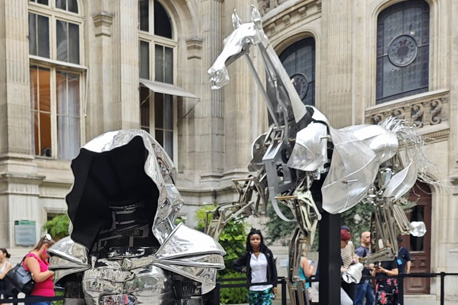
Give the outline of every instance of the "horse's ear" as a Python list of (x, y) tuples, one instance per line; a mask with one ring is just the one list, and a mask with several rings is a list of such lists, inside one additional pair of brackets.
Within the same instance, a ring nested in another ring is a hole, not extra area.
[(237, 29), (241, 24), (242, 26), (242, 22), (238, 15), (237, 16), (236, 11), (234, 8), (234, 13), (232, 15), (232, 21), (234, 29)]
[(260, 14), (255, 5), (251, 5), (252, 10), (251, 11), (251, 19), (257, 29), (262, 29), (262, 19)]

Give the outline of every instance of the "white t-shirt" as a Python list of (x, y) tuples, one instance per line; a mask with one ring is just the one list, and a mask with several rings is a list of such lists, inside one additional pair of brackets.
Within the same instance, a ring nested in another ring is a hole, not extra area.
[[(266, 256), (261, 252), (257, 258), (255, 254), (251, 254), (250, 266), (251, 270), (251, 283), (263, 283), (267, 282), (267, 268), (268, 264)], [(250, 286), (249, 290), (256, 291), (262, 291), (272, 287), (272, 285), (257, 285), (255, 286)]]

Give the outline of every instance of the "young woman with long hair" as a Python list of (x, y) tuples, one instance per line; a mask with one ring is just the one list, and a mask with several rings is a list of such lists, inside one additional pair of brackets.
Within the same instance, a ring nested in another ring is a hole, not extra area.
[[(34, 290), (31, 292), (30, 296), (40, 296), (51, 297), (55, 296), (53, 279), (54, 273), (53, 271), (49, 270), (49, 255), (47, 249), (55, 243), (49, 234), (44, 235), (46, 236), (41, 237), (35, 247), (27, 254), (23, 263), (25, 269), (30, 271), (35, 282)], [(30, 305), (50, 305), (51, 301), (44, 301), (40, 302), (27, 303)]]
[[(246, 253), (233, 263), (233, 269), (247, 274), (247, 280), (250, 285), (249, 290), (249, 301), (250, 305), (270, 305), (275, 298), (277, 293), (277, 271), (274, 257), (272, 252), (264, 243), (264, 239), (261, 233), (261, 231), (253, 228), (248, 234), (246, 246)], [(256, 283), (260, 283), (260, 285), (252, 285)]]

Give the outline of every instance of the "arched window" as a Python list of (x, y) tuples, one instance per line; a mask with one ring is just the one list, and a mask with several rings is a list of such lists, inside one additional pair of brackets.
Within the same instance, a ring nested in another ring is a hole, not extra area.
[(32, 128), (34, 132), (32, 136), (34, 155), (44, 157), (68, 160), (73, 159), (78, 153), (81, 143), (81, 99), (83, 87), (83, 80), (86, 69), (82, 66), (81, 41), (83, 18), (80, 14), (80, 9), (77, 0), (29, 0), (29, 49)]
[(315, 105), (315, 38), (309, 37), (294, 43), (281, 53), (280, 59), (284, 67), (288, 74), (292, 79), (294, 85), (303, 103), (307, 105)]
[(429, 6), (424, 0), (415, 0), (413, 1), (407, 1), (396, 4), (384, 10), (378, 17), (377, 30), (377, 82), (376, 103), (378, 104), (404, 97), (428, 91), (429, 79)]
[(140, 30), (139, 35), (140, 39), (139, 44), (140, 99), (140, 124), (142, 129), (152, 134), (155, 138), (164, 148), (170, 157), (173, 159), (174, 153), (176, 110), (174, 96), (180, 95), (175, 91), (181, 89), (174, 85), (175, 80), (174, 72), (176, 41), (173, 36), (173, 30), (170, 18), (163, 5), (158, 0), (139, 0), (139, 26)]

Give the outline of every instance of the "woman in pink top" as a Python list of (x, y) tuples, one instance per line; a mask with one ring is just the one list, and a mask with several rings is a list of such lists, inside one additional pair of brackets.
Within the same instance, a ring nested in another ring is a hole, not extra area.
[[(23, 264), (26, 269), (30, 271), (35, 282), (36, 283), (34, 289), (30, 295), (33, 296), (40, 296), (51, 297), (55, 296), (53, 278), (54, 272), (48, 269), (49, 265), (48, 259), (49, 257), (47, 250), (49, 247), (55, 243), (49, 234), (47, 234), (41, 238), (33, 250), (27, 254)], [(27, 303), (30, 305), (50, 305), (52, 301), (43, 301), (37, 302)]]

